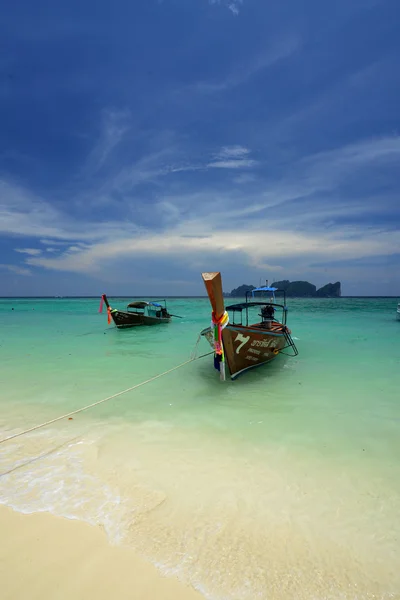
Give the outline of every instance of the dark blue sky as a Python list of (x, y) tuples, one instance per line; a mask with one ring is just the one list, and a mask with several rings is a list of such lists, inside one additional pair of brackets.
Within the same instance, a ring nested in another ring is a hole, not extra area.
[(341, 279), (344, 294), (400, 294), (400, 4), (398, 0), (280, 0), (148, 0), (41, 2), (24, 1), (3, 4), (0, 26), (0, 283), (0, 295), (129, 294), (202, 294), (201, 270), (222, 270), (226, 290), (243, 283), (258, 283), (260, 279), (307, 279), (318, 285)]

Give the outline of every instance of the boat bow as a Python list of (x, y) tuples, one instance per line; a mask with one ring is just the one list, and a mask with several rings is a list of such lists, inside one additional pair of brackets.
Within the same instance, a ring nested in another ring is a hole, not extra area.
[(224, 381), (226, 379), (225, 370), (225, 355), (223, 337), (223, 330), (227, 325), (229, 321), (228, 313), (225, 310), (221, 276), (220, 272), (207, 272), (201, 274), (205, 285), (212, 309), (212, 315), (211, 332), (213, 333), (214, 351), (214, 364), (220, 373), (220, 379)]

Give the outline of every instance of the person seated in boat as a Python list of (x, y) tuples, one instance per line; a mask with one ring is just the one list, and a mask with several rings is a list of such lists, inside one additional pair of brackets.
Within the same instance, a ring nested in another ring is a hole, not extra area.
[(271, 323), (274, 319), (274, 314), (275, 310), (273, 306), (271, 305), (266, 305), (262, 307), (260, 316), (262, 317), (262, 321), (265, 326), (265, 327), (269, 328), (271, 327)]
[(161, 318), (168, 318), (168, 312), (166, 308), (161, 308)]

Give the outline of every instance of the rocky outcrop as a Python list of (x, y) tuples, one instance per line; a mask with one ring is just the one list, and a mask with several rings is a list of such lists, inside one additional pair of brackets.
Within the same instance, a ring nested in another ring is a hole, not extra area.
[(317, 289), (316, 286), (306, 281), (297, 281), (291, 282), (287, 280), (283, 280), (285, 281), (280, 281), (272, 283), (272, 287), (276, 287), (279, 289), (283, 289), (288, 297), (315, 297)]
[[(300, 297), (307, 298), (311, 297), (326, 298), (333, 298), (341, 296), (341, 282), (329, 283), (317, 290), (316, 286), (306, 281), (297, 281), (291, 282), (287, 280), (273, 282), (271, 286), (285, 291), (288, 297)], [(252, 291), (255, 287), (255, 286), (243, 284), (231, 291), (231, 293), (226, 296), (244, 298), (247, 291)]]
[(341, 295), (341, 285), (340, 281), (335, 283), (329, 283), (324, 286), (316, 291), (316, 297), (326, 297), (331, 298), (340, 297)]
[(251, 292), (254, 288), (255, 290), (255, 286), (243, 284), (237, 288), (233, 289), (230, 294), (231, 297), (245, 297), (246, 293), (247, 292)]

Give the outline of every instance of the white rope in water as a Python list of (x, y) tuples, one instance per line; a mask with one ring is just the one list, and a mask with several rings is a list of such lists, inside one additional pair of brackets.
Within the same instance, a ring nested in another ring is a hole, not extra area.
[(190, 357), (192, 361), (197, 359), (197, 354), (199, 343), (201, 339), (201, 332), (198, 336), (197, 340)]
[(212, 352), (209, 352), (198, 357), (192, 358), (160, 374), (156, 375), (149, 379), (133, 386), (108, 397), (76, 410), (55, 418), (44, 423), (35, 426), (0, 440), (0, 444), (6, 442), (47, 426), (61, 420), (72, 416), (99, 405), (105, 402), (113, 399), (140, 387), (166, 375), (186, 365), (191, 362), (212, 354)]

